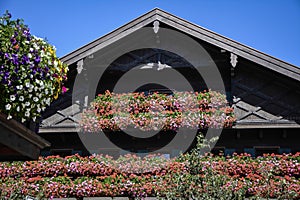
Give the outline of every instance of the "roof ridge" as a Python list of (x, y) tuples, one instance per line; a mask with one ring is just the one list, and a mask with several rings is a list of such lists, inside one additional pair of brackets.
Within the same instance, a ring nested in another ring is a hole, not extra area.
[[(137, 29), (141, 28), (146, 25), (156, 20), (158, 20), (169, 25), (190, 35), (219, 47), (233, 53), (237, 54), (237, 55), (253, 61), (263, 66), (274, 70), (285, 75), (293, 78), (300, 81), (300, 68), (292, 64), (260, 51), (252, 47), (248, 46), (230, 38), (224, 36), (201, 26), (192, 22), (186, 20), (168, 12), (157, 7), (153, 9), (118, 28), (102, 36), (60, 58), (64, 61), (69, 61), (75, 62), (77, 56), (82, 57), (87, 56), (88, 52), (92, 49), (113, 37), (118, 36), (118, 34), (128, 30), (133, 27)], [(132, 30), (133, 33), (136, 30)]]

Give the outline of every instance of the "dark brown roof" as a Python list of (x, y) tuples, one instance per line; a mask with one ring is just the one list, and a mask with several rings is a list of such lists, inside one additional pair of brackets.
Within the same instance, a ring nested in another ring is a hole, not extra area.
[[(286, 77), (290, 81), (294, 81), (297, 85), (300, 80), (300, 68), (285, 62), (261, 52), (218, 34), (192, 23), (164, 11), (156, 8), (149, 12), (86, 45), (60, 58), (64, 63), (71, 65), (84, 58), (91, 55), (117, 41), (152, 23), (157, 20), (186, 34), (224, 50), (233, 53), (238, 56), (256, 64), (257, 67), (263, 69), (259, 71), (267, 71), (271, 70), (279, 73), (281, 77)], [(79, 130), (78, 126), (81, 110), (79, 104), (75, 103), (71, 104), (72, 94), (65, 95), (61, 100), (57, 101), (52, 104), (52, 114), (44, 117), (39, 131), (40, 133), (61, 132), (76, 132)], [(243, 110), (244, 114), (237, 114), (239, 124), (235, 127), (240, 128), (253, 128), (264, 127), (271, 128), (300, 127), (298, 124), (273, 113), (266, 112), (256, 104), (252, 105), (248, 104), (241, 100), (236, 100), (234, 104), (238, 110)], [(265, 102), (269, 102), (270, 97), (265, 97)], [(278, 79), (284, 83), (281, 84), (289, 84), (285, 81)], [(66, 102), (69, 102), (68, 106)]]
[(85, 57), (90, 55), (96, 51), (110, 44), (114, 41), (120, 39), (141, 28), (157, 20), (168, 25), (177, 29), (187, 34), (195, 37), (242, 57), (252, 61), (262, 66), (280, 73), (299, 81), (300, 81), (300, 69), (296, 66), (283, 61), (266, 54), (228, 38), (206, 29), (162, 10), (157, 8), (155, 8), (149, 12), (124, 25), (117, 29), (95, 40), (88, 44), (83, 46), (76, 50), (62, 57), (61, 60), (67, 64), (71, 64)]

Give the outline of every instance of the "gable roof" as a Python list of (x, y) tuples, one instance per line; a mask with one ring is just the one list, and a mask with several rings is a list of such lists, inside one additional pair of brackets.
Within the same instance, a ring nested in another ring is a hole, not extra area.
[(112, 43), (157, 20), (192, 36), (223, 49), (233, 53), (238, 56), (245, 58), (264, 67), (294, 79), (300, 81), (300, 69), (296, 66), (283, 61), (266, 54), (228, 38), (206, 29), (162, 10), (157, 7), (149, 12), (124, 25), (117, 29), (97, 39), (62, 57), (61, 60), (68, 65), (78, 61)]
[[(61, 60), (68, 65), (75, 63), (87, 57), (113, 43), (150, 24), (157, 20), (167, 25), (196, 38), (219, 48), (235, 54), (257, 64), (257, 66), (275, 71), (294, 80), (300, 81), (300, 68), (275, 58), (244, 45), (218, 34), (201, 27), (157, 8), (156, 8), (151, 11), (109, 33), (84, 46), (62, 57)], [(78, 124), (81, 112), (80, 105), (76, 103), (71, 104), (72, 95), (67, 93), (66, 93), (62, 99), (54, 102), (52, 110), (50, 115), (44, 118), (38, 133), (65, 132), (77, 132), (79, 129)], [(254, 128), (261, 127), (274, 128), (299, 127), (300, 125), (285, 119), (263, 111), (261, 108), (254, 105), (250, 105), (238, 100), (234, 103), (238, 111), (243, 109), (243, 113), (239, 114), (239, 122), (242, 122), (235, 128), (245, 128), (250, 127)], [(65, 104), (69, 106), (61, 106)], [(68, 101), (70, 104), (66, 104)]]

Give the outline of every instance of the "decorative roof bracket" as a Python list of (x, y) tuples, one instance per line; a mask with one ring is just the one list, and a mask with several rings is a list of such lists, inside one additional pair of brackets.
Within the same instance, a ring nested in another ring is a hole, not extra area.
[(233, 68), (235, 68), (237, 64), (238, 61), (237, 60), (238, 57), (236, 57), (238, 56), (233, 53), (231, 53), (230, 58), (230, 62)]
[(77, 73), (80, 74), (81, 74), (81, 73), (83, 69), (83, 59), (82, 59), (78, 61), (77, 63), (77, 67), (76, 70), (77, 68)]
[(153, 24), (153, 29), (155, 34), (157, 34), (159, 30), (159, 23), (160, 25), (159, 21), (154, 21)]
[(235, 75), (234, 70), (236, 66), (238, 61), (237, 58), (238, 58), (237, 55), (236, 55), (233, 53), (231, 53), (230, 56), (230, 62), (232, 67), (231, 68), (231, 76), (233, 77)]

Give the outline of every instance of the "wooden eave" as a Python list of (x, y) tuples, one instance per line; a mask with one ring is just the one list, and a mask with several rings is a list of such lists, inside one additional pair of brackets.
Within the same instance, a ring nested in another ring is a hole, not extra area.
[(74, 51), (62, 57), (61, 60), (65, 63), (69, 65), (88, 56), (101, 49), (145, 26), (157, 20), (181, 31), (189, 35), (211, 44), (249, 60), (262, 66), (299, 81), (300, 81), (300, 69), (296, 66), (283, 61), (261, 52), (257, 50), (242, 44), (204, 28), (157, 8), (155, 8), (149, 12), (126, 24), (117, 29)]
[(37, 159), (39, 155), (41, 149), (45, 148), (50, 146), (50, 143), (39, 136), (18, 122), (12, 119), (13, 120), (8, 120), (6, 119), (6, 115), (0, 113), (0, 143), (1, 143), (9, 148), (10, 148), (17, 152), (21, 155), (28, 158), (33, 159)]

